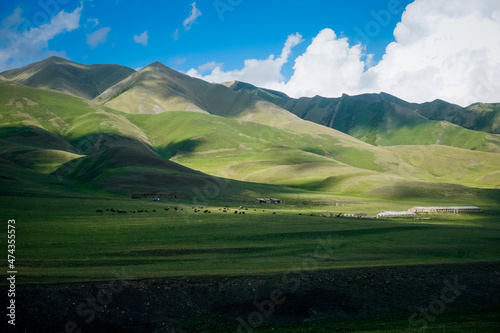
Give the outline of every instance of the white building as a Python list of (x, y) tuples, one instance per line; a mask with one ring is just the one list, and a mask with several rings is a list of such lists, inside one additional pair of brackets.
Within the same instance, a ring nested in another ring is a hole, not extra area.
[(420, 212), (431, 213), (444, 212), (452, 212), (456, 213), (463, 212), (481, 212), (481, 208), (476, 206), (446, 206), (440, 207), (436, 206), (438, 207), (414, 207), (408, 210), (415, 213)]
[(386, 212), (382, 212), (376, 215), (377, 218), (386, 218), (405, 217), (411, 217), (415, 218), (418, 217), (416, 213), (408, 211), (398, 211), (400, 212), (394, 211), (384, 211)]

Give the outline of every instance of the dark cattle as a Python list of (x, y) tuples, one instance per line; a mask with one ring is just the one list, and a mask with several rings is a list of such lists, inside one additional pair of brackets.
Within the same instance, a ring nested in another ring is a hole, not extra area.
[(273, 215), (277, 214), (275, 213), (277, 212), (273, 212)]
[(156, 212), (156, 210), (153, 210), (153, 212)]
[(168, 207), (166, 208), (163, 209), (167, 211), (171, 208)]
[(177, 207), (173, 207), (175, 208), (173, 209), (177, 211), (179, 209)]
[(235, 210), (234, 214), (238, 214), (237, 210), (236, 212)]
[(111, 212), (115, 212), (115, 211), (112, 207), (110, 210)]
[(242, 212), (243, 216), (245, 213), (246, 212)]
[(204, 213), (209, 213), (209, 211), (207, 210), (205, 210)]
[(104, 212), (101, 210), (97, 210), (97, 212), (102, 213)]

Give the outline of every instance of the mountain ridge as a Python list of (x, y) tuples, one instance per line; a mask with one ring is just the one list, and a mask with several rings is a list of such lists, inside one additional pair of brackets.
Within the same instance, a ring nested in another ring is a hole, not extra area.
[[(0, 81), (0, 162), (8, 167), (0, 182), (10, 191), (17, 191), (24, 171), (29, 172), (33, 191), (37, 188), (36, 182), (58, 184), (58, 175), (64, 179), (63, 188), (77, 187), (82, 190), (108, 191), (122, 193), (143, 189), (163, 191), (185, 188), (200, 187), (210, 177), (220, 177), (244, 182), (237, 186), (250, 186), (248, 182), (283, 186), (293, 188), (359, 195), (391, 196), (398, 195), (440, 195), (442, 189), (464, 193), (471, 191), (470, 187), (490, 188), (499, 186), (497, 174), (500, 154), (489, 153), (442, 146), (401, 146), (397, 149), (372, 145), (342, 132), (300, 118), (277, 106), (262, 111), (249, 109), (241, 113), (223, 115), (195, 112), (175, 111), (149, 114), (129, 113), (61, 92), (29, 87), (14, 81)], [(222, 88), (232, 98), (254, 101), (248, 92), (237, 93), (221, 85), (213, 85), (179, 75), (183, 79), (209, 89), (204, 93), (211, 93)], [(133, 74), (167, 80), (172, 79), (155, 65)], [(258, 99), (252, 107), (272, 104)], [(180, 170), (168, 160), (188, 168), (177, 172), (171, 168)], [(215, 95), (210, 101), (215, 106), (220, 95)], [(261, 116), (262, 123), (253, 120), (252, 116)], [(437, 157), (452, 151), (445, 159)]]
[(125, 66), (110, 64), (82, 65), (59, 57), (53, 56), (41, 61), (23, 67), (2, 72), (0, 75), (6, 78), (32, 87), (43, 88), (59, 91), (87, 99), (92, 99), (110, 86), (128, 76), (135, 71)]

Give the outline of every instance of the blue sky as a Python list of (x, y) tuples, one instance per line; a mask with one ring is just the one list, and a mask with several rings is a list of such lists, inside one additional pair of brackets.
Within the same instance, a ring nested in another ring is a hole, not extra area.
[[(288, 34), (299, 32), (306, 41), (316, 36), (321, 29), (330, 28), (348, 37), (354, 44), (359, 39), (368, 40), (358, 29), (364, 33), (366, 24), (375, 20), (371, 13), (386, 10), (389, 3), (385, 0), (357, 0), (343, 1), (321, 0), (302, 1), (278, 0), (273, 1), (253, 0), (200, 0), (195, 3), (201, 14), (186, 32), (182, 22), (190, 16), (193, 0), (159, 1), (120, 0), (116, 1), (84, 1), (81, 13), (80, 28), (57, 36), (49, 42), (49, 49), (65, 53), (69, 59), (81, 63), (117, 63), (133, 68), (142, 67), (154, 61), (160, 61), (173, 68), (184, 71), (210, 61), (223, 62), (227, 70), (236, 68), (246, 58), (265, 58), (271, 53), (280, 53)], [(78, 1), (46, 1), (47, 6), (40, 5), (38, 1), (4, 2), (0, 5), (3, 20), (21, 7), (24, 20), (30, 20), (36, 27), (46, 22), (60, 10), (71, 12), (81, 5)], [(377, 24), (378, 29), (367, 45), (367, 52), (375, 54), (376, 59), (380, 59), (387, 45), (394, 40), (393, 29), (400, 20), (403, 10), (410, 1), (394, 1), (397, 8), (386, 25)], [(106, 27), (110, 28), (105, 42), (93, 48), (86, 44), (86, 35)], [(141, 34), (147, 31), (148, 39), (147, 47), (134, 42), (133, 36)], [(179, 28), (179, 37), (176, 41), (171, 36)], [(304, 51), (306, 44), (297, 47), (296, 52)]]
[[(182, 72), (214, 82), (230, 79), (239, 79), (263, 86), (280, 89), (292, 95), (321, 95), (337, 96), (343, 92), (354, 93), (386, 91), (414, 101), (438, 98), (448, 99), (461, 104), (474, 100), (499, 98), (495, 79), (490, 77), (485, 68), (453, 77), (456, 69), (469, 66), (474, 60), (471, 55), (461, 63), (452, 63), (450, 73), (441, 73), (450, 63), (432, 63), (437, 59), (451, 59), (445, 50), (432, 51), (424, 45), (431, 46), (449, 35), (447, 25), (459, 27), (462, 21), (470, 25), (467, 30), (486, 29), (490, 23), (495, 29), (499, 27), (500, 5), (490, 0), (469, 1), (421, 0), (412, 1), (394, 0), (311, 0), (307, 1), (289, 0), (201, 0), (195, 1), (175, 0), (153, 1), (124, 0), (106, 1), (37, 0), (33, 1), (3, 1), (0, 5), (0, 71), (25, 65), (52, 55), (58, 55), (82, 64), (115, 63), (137, 69), (157, 61)], [(415, 89), (414, 84), (400, 85), (403, 79), (422, 80), (422, 76), (435, 82), (415, 96), (407, 91)], [(480, 45), (467, 46), (463, 36), (450, 33), (455, 45), (466, 45), (470, 52), (484, 47)], [(422, 55), (414, 60), (425, 63), (415, 66), (415, 73), (408, 74), (408, 64), (402, 59)], [(467, 91), (462, 87), (453, 87), (454, 80), (463, 80), (463, 75), (471, 82)], [(315, 72), (314, 64), (328, 69), (323, 74), (321, 68), (316, 70), (318, 76), (303, 74)], [(485, 93), (474, 92), (482, 79)], [(306, 83), (313, 81), (319, 84), (306, 87)], [(388, 55), (386, 49), (391, 42), (393, 46)], [(488, 59), (487, 67), (497, 66)], [(476, 20), (467, 20), (472, 12)], [(461, 100), (464, 94), (474, 95)], [(287, 56), (278, 59), (282, 51)], [(250, 67), (244, 61), (253, 60)], [(274, 75), (268, 74), (271, 65)], [(433, 28), (437, 34), (428, 34)], [(399, 83), (391, 87), (390, 81)], [(334, 85), (333, 81), (346, 82)], [(391, 77), (385, 74), (393, 72)]]

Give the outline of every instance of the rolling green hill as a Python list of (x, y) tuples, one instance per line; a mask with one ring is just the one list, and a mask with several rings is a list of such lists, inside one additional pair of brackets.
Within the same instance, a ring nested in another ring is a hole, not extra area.
[(7, 71), (0, 73), (1, 76), (32, 87), (51, 89), (88, 99), (93, 99), (109, 87), (120, 81), (135, 71), (125, 66), (101, 64), (93, 65), (83, 65), (64, 59), (57, 57), (51, 57), (42, 61), (34, 63), (24, 67)]
[(248, 84), (236, 81), (225, 84), (232, 89), (263, 98), (295, 114), (301, 118), (329, 127), (336, 129), (371, 144), (384, 146), (401, 145), (420, 145), (439, 144), (475, 150), (494, 152), (500, 152), (500, 136), (494, 133), (499, 133), (500, 115), (500, 106), (496, 104), (475, 104), (465, 108), (438, 100), (430, 103), (416, 104), (407, 102), (385, 93), (350, 96), (345, 94), (339, 98), (326, 98), (319, 96), (308, 98), (293, 99), (282, 93), (266, 89), (262, 89)]
[[(410, 146), (376, 147), (326, 128), (322, 134), (305, 133), (203, 114), (179, 112), (168, 112), (155, 115), (129, 115), (128, 118), (145, 132), (157, 148), (160, 155), (196, 170), (222, 177), (247, 181), (276, 184), (305, 189), (354, 194), (370, 194), (379, 196), (418, 195), (410, 189), (417, 186), (422, 194), (442, 195), (440, 188), (465, 193), (468, 189), (458, 186), (445, 186), (446, 183), (473, 187), (494, 188), (500, 185), (490, 174), (499, 168), (500, 154), (474, 151), (435, 145), (427, 146)], [(492, 182), (484, 181), (482, 177), (486, 177)]]
[(156, 62), (131, 75), (122, 81), (111, 87), (96, 98), (95, 102), (103, 104), (114, 109), (129, 113), (146, 114), (156, 114), (171, 111), (185, 111), (198, 112), (259, 122), (269, 124), (280, 124), (296, 120), (296, 116), (263, 99), (244, 93), (236, 92), (222, 85), (209, 83), (175, 71), (158, 62)]
[[(5, 173), (0, 182), (12, 184), (22, 176), (15, 169), (30, 171), (32, 182), (61, 183), (87, 191), (122, 193), (133, 191), (163, 191), (198, 188), (208, 182), (209, 176), (231, 179), (232, 193), (241, 193), (260, 184), (270, 184), (311, 191), (325, 191), (330, 193), (390, 197), (435, 197), (456, 193), (475, 195), (471, 188), (499, 188), (500, 182), (498, 167), (500, 160), (498, 135), (469, 130), (448, 122), (430, 120), (411, 109), (416, 106), (386, 94), (372, 94), (334, 99), (320, 98), (292, 100), (282, 93), (260, 89), (244, 83), (234, 83), (229, 87), (205, 82), (177, 72), (159, 63), (154, 63), (112, 86), (92, 101), (60, 92), (26, 86), (13, 80), (0, 80), (0, 159), (15, 177)], [(315, 122), (327, 121), (339, 130)], [(280, 107), (293, 108), (297, 116)]]

